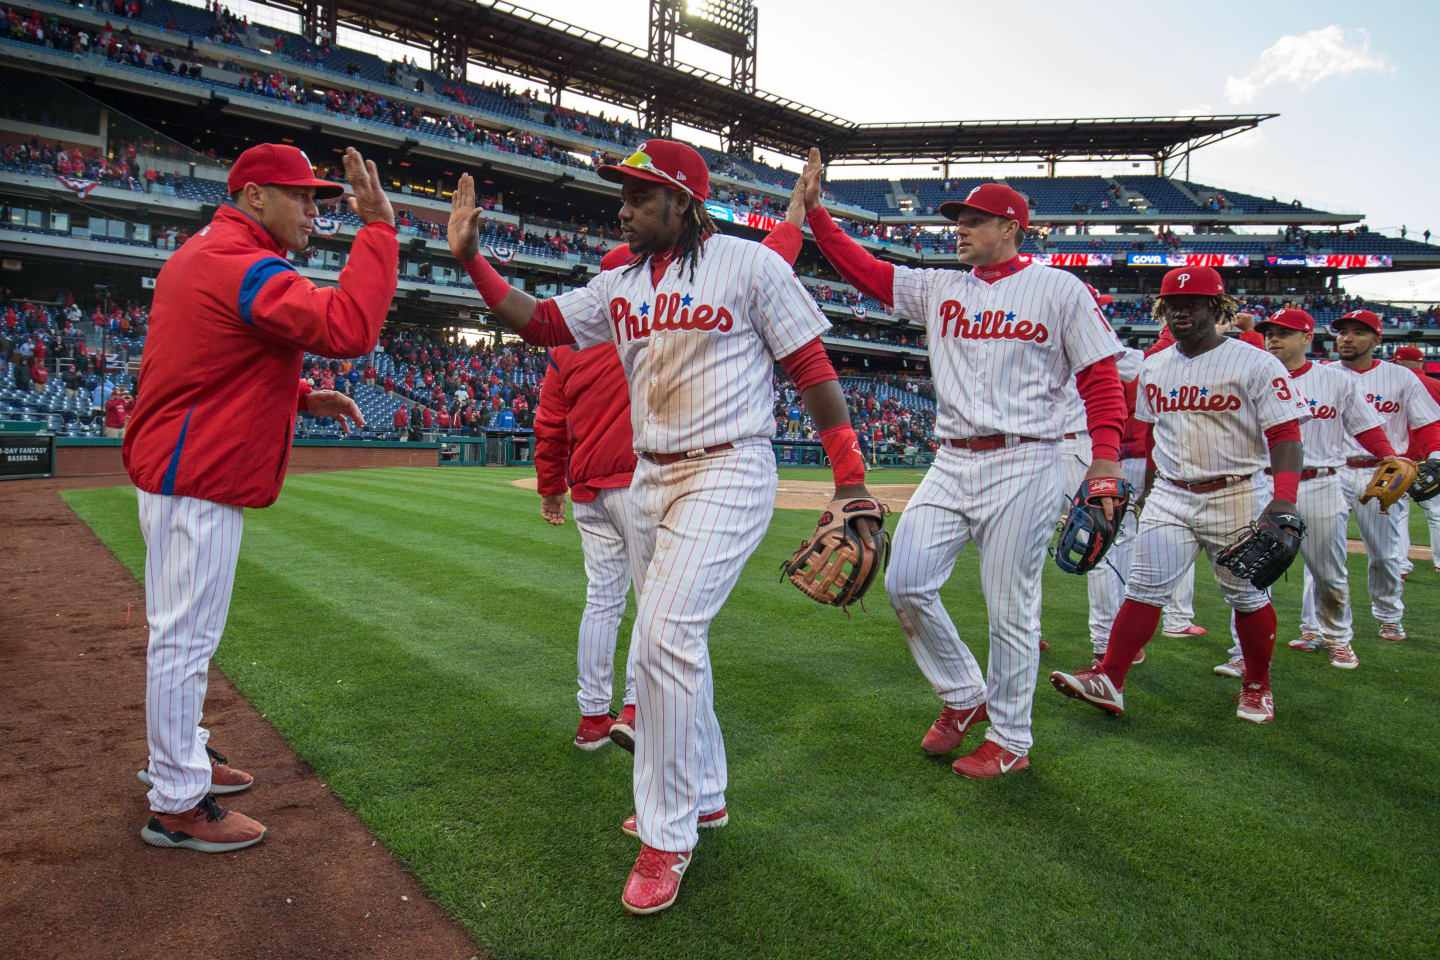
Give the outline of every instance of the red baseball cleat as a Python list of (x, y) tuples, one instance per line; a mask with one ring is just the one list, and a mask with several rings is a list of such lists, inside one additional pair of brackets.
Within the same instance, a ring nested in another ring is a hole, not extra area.
[(1383, 640), (1394, 642), (1401, 642), (1407, 638), (1402, 625), (1397, 622), (1386, 622), (1380, 624), (1379, 631), (1379, 638)]
[(609, 743), (612, 725), (615, 721), (607, 714), (592, 716), (583, 716), (574, 736), (574, 744), (577, 748), (587, 751), (593, 751)]
[(1239, 679), (1243, 679), (1245, 667), (1243, 656), (1233, 656), (1225, 663), (1214, 666), (1213, 671), (1216, 675)]
[(1040, 640), (1038, 646), (1039, 650), (1043, 652), (1047, 651), (1051, 646), (1045, 640)]
[(956, 760), (952, 766), (954, 772), (965, 777), (973, 779), (995, 778), (1008, 773), (1029, 768), (1028, 757), (1015, 754), (994, 741), (986, 740), (982, 745), (970, 754)]
[[(207, 746), (206, 751), (211, 763), (211, 785), (208, 793), (219, 795), (237, 793), (249, 788), (253, 783), (253, 777), (247, 773), (228, 766), (226, 758), (221, 754)], [(143, 769), (136, 773), (137, 780), (148, 789), (153, 787), (153, 782), (147, 770)]]
[(1057, 671), (1050, 675), (1051, 684), (1063, 694), (1071, 698), (1083, 700), (1105, 711), (1117, 714), (1123, 713), (1123, 692), (1115, 688), (1110, 678), (1095, 666), (1072, 675)]
[(989, 722), (985, 703), (969, 708), (954, 708), (946, 706), (922, 740), (922, 750), (931, 755), (940, 755), (958, 748), (961, 744), (969, 727), (981, 722)]
[(1132, 660), (1132, 666), (1141, 664), (1145, 661), (1146, 655), (1144, 646), (1135, 654)]
[(1320, 635), (1306, 631), (1294, 640), (1289, 641), (1287, 645), (1291, 649), (1304, 652), (1312, 652), (1323, 648), (1327, 645)]
[(682, 878), (692, 859), (692, 852), (674, 853), (664, 852), (643, 844), (640, 853), (626, 883), (622, 897), (623, 906), (632, 914), (649, 915), (663, 910), (675, 903)]
[(622, 710), (611, 726), (609, 732), (609, 739), (623, 749), (633, 754), (635, 749), (635, 717), (636, 709), (634, 704), (628, 704), (623, 706)]
[(1206, 629), (1195, 624), (1191, 624), (1181, 630), (1175, 631), (1163, 630), (1162, 634), (1167, 637), (1181, 638), (1192, 637), (1201, 637), (1207, 635)]
[[(699, 816), (697, 820), (697, 828), (702, 829), (710, 829), (723, 827), (728, 824), (728, 815), (727, 808), (723, 807), (719, 811), (709, 814)], [(636, 814), (632, 814), (622, 822), (622, 833), (634, 838), (639, 838)]]
[(210, 853), (228, 852), (245, 848), (261, 841), (266, 833), (266, 828), (256, 821), (242, 814), (218, 806), (213, 796), (207, 795), (194, 809), (181, 813), (160, 813), (152, 811), (150, 819), (140, 833), (142, 840), (149, 845), (165, 848), (181, 848)]
[(1350, 644), (1330, 643), (1327, 648), (1331, 665), (1340, 669), (1356, 669), (1359, 665), (1358, 658)]
[(1267, 723), (1274, 720), (1273, 696), (1268, 685), (1256, 683), (1242, 683), (1241, 692), (1231, 699), (1238, 701), (1236, 714), (1239, 719), (1255, 723)]

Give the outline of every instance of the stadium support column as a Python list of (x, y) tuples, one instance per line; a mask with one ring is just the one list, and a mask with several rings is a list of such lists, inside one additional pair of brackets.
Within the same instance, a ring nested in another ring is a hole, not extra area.
[(431, 45), (432, 63), (434, 71), (450, 81), (463, 82), (466, 78), (469, 54), (469, 47), (464, 37), (458, 30), (436, 30), (432, 37)]
[(329, 44), (334, 45), (338, 20), (337, 0), (301, 0), (298, 9), (302, 34), (307, 41), (318, 46)]

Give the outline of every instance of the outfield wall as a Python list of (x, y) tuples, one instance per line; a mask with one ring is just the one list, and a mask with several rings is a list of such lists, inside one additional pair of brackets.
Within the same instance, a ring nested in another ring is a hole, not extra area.
[[(439, 462), (441, 443), (358, 442), (313, 440), (295, 440), (287, 473), (298, 473), (388, 467), (436, 467)], [(121, 453), (121, 440), (117, 438), (58, 438), (55, 444), (55, 477), (88, 477), (125, 474)]]

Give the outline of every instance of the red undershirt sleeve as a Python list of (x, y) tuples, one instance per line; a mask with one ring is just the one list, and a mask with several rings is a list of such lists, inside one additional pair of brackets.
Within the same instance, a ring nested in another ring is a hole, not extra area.
[(802, 392), (812, 386), (830, 380), (839, 380), (837, 375), (820, 339), (816, 337), (779, 361), (786, 370), (797, 390)]
[(565, 322), (559, 309), (551, 299), (539, 301), (535, 312), (525, 326), (515, 332), (527, 342), (543, 346), (551, 347), (575, 343), (574, 337)]
[(793, 267), (803, 245), (803, 235), (800, 229), (787, 221), (774, 228), (762, 241), (763, 245), (780, 255)]
[(1086, 409), (1087, 427), (1091, 438), (1092, 460), (1118, 460), (1121, 435), (1128, 413), (1123, 386), (1120, 381), (1115, 358), (1104, 358), (1076, 373), (1076, 383)]
[(1396, 455), (1382, 426), (1376, 426), (1355, 435), (1355, 438), (1365, 450), (1377, 457), (1387, 457)]
[(864, 294), (880, 301), (890, 308), (894, 305), (893, 283), (894, 277), (894, 265), (873, 256), (841, 230), (822, 207), (818, 207), (808, 213), (806, 219), (823, 254), (845, 279)]
[(1411, 430), (1411, 443), (1409, 452), (1413, 455), (1412, 458), (1418, 460), (1427, 458), (1433, 453), (1440, 451), (1440, 420)]
[(1272, 448), (1281, 443), (1293, 441), (1299, 443), (1301, 438), (1298, 420), (1290, 420), (1275, 425), (1264, 431), (1268, 447)]

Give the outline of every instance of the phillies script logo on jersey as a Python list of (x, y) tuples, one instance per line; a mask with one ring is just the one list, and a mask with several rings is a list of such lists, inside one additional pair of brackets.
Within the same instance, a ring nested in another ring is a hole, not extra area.
[(968, 317), (965, 306), (954, 300), (945, 300), (940, 304), (939, 313), (942, 324), (941, 337), (950, 336), (972, 340), (1007, 339), (1045, 343), (1049, 338), (1048, 329), (1041, 323), (1024, 320), (1016, 321), (1015, 313), (1002, 310), (986, 310), (972, 318)]
[(1335, 407), (1322, 404), (1313, 399), (1307, 399), (1311, 417), (1316, 420), (1330, 420), (1337, 418), (1337, 410)]
[(613, 298), (610, 302), (610, 311), (618, 343), (622, 334), (630, 341), (648, 338), (652, 333), (672, 330), (729, 332), (733, 327), (733, 316), (724, 306), (716, 308), (709, 304), (695, 304), (692, 295), (676, 293), (658, 293), (653, 306), (643, 301), (636, 310), (629, 301), (622, 297)]
[(1375, 410), (1380, 413), (1384, 414), (1397, 413), (1400, 409), (1400, 405), (1395, 400), (1385, 400), (1382, 395), (1367, 394), (1366, 397), (1367, 402), (1372, 404)]
[(1236, 410), (1242, 406), (1239, 396), (1210, 391), (1209, 388), (1190, 385), (1184, 385), (1167, 390), (1154, 383), (1146, 385), (1146, 396), (1153, 410), (1159, 412), (1199, 411), (1203, 412)]

